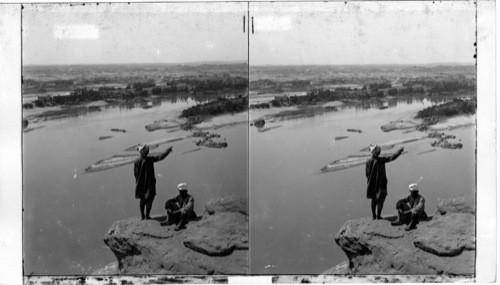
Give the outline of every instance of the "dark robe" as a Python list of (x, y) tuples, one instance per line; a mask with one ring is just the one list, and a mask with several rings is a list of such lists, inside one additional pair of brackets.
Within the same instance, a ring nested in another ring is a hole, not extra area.
[(141, 157), (136, 160), (134, 164), (134, 175), (136, 180), (135, 195), (136, 199), (149, 199), (155, 195), (156, 195), (156, 191), (155, 187), (156, 181), (154, 167), (154, 163), (164, 159), (169, 153), (168, 150), (163, 153), (155, 156), (151, 156)]
[(376, 197), (376, 193), (380, 190), (382, 191), (387, 190), (387, 181), (386, 173), (385, 164), (398, 158), (402, 152), (402, 148), (399, 151), (389, 156), (383, 156), (373, 157), (367, 160), (365, 169), (367, 180), (367, 198), (372, 199)]

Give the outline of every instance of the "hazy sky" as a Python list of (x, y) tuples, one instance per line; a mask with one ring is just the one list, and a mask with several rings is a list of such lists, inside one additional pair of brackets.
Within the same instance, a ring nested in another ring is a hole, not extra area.
[(23, 64), (67, 64), (82, 63), (86, 64), (101, 63), (174, 63), (221, 60), (228, 61), (247, 61), (247, 34), (243, 34), (243, 16), (247, 14), (247, 3), (217, 3), (203, 4), (183, 3), (141, 4), (135, 3), (129, 4), (115, 3), (111, 4), (88, 4), (84, 6), (54, 5), (24, 5), (23, 16)]
[(409, 1), (405, 2), (380, 1), (382, 2), (367, 2), (301, 3), (250, 3), (250, 9), (254, 18), (255, 33), (250, 39), (250, 63), (258, 65), (275, 64), (410, 64), (444, 62), (460, 62), (473, 63), (475, 35), (475, 5), (471, 2), (458, 1), (438, 3)]
[[(270, 3), (262, 2), (250, 3), (250, 16), (254, 18), (255, 34), (250, 35), (250, 65), (306, 64), (408, 64), (454, 62), (473, 63), (475, 35), (475, 5), (471, 2), (410, 2), (364, 2)], [(247, 14), (247, 3), (234, 3), (201, 3), (119, 4), (88, 4), (84, 6), (54, 5), (25, 5), (23, 12), (23, 64), (166, 63), (175, 63), (205, 61), (247, 61), (248, 34), (243, 33), (243, 16)]]

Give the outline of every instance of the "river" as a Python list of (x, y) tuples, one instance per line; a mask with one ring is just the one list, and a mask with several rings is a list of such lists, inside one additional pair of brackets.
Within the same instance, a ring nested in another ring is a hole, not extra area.
[[(211, 198), (229, 194), (250, 197), (250, 269), (252, 274), (318, 274), (347, 259), (334, 240), (334, 235), (348, 219), (370, 216), (370, 201), (365, 198), (364, 166), (359, 166), (335, 172), (321, 173), (320, 169), (328, 163), (352, 154), (357, 154), (371, 142), (381, 143), (401, 138), (422, 135), (419, 131), (406, 134), (402, 131), (382, 132), (380, 126), (388, 122), (413, 116), (417, 111), (435, 103), (425, 99), (390, 100), (387, 109), (379, 110), (377, 105), (339, 105), (336, 110), (305, 118), (266, 123), (266, 127), (280, 127), (259, 133), (255, 127), (248, 128), (245, 122), (213, 130), (228, 141), (227, 149), (203, 149), (199, 151), (184, 153), (197, 148), (192, 138), (164, 145), (153, 151), (160, 151), (173, 144), (174, 152), (163, 161), (156, 164), (158, 194), (152, 210), (153, 215), (164, 214), (163, 203), (176, 194), (176, 184), (187, 181), (191, 194), (196, 198), (195, 210), (201, 214), (205, 203)], [(44, 126), (23, 135), (23, 245), (25, 274), (48, 275), (71, 275), (88, 274), (116, 260), (112, 253), (103, 242), (103, 236), (116, 220), (139, 216), (138, 201), (134, 197), (134, 181), (131, 164), (95, 173), (85, 173), (84, 169), (91, 164), (116, 154), (135, 144), (168, 137), (188, 136), (188, 132), (180, 131), (169, 133), (166, 129), (148, 133), (144, 126), (157, 120), (177, 118), (181, 110), (196, 104), (190, 100), (157, 103), (151, 109), (113, 107), (73, 117), (30, 124), (30, 127)], [(445, 132), (455, 135), (465, 146), (457, 151), (438, 148), (435, 152), (419, 154), (432, 148), (428, 139), (402, 145), (408, 153), (387, 165), (389, 185), (383, 216), (393, 214), (396, 201), (408, 194), (407, 184), (418, 182), (427, 201), (427, 213), (433, 214), (439, 199), (462, 195), (473, 195), (475, 187), (475, 127), (467, 127)], [(212, 120), (217, 124), (242, 120), (248, 115), (244, 113), (236, 116), (225, 116)], [(250, 120), (286, 108), (250, 110)], [(125, 129), (127, 133), (111, 132), (111, 128)], [(347, 132), (347, 128), (360, 129), (362, 133)], [(104, 141), (98, 137), (108, 135), (114, 136)], [(340, 136), (348, 136), (341, 140), (334, 140)]]
[[(359, 154), (361, 149), (373, 142), (382, 143), (405, 137), (424, 136), (420, 131), (404, 134), (402, 130), (383, 133), (379, 126), (395, 120), (412, 117), (417, 111), (434, 104), (426, 98), (390, 101), (388, 109), (378, 110), (377, 105), (360, 107), (355, 105), (339, 107), (337, 111), (305, 118), (266, 123), (265, 127), (281, 126), (266, 132), (258, 132), (254, 126), (250, 130), (250, 167), (251, 271), (255, 274), (319, 274), (341, 262), (347, 260), (345, 253), (335, 243), (334, 236), (347, 220), (363, 217), (371, 217), (370, 200), (366, 199), (366, 182), (364, 165), (334, 172), (323, 173), (319, 170), (327, 164), (352, 154)], [(418, 154), (432, 149), (429, 139), (401, 145), (409, 152), (386, 166), (388, 178), (388, 194), (382, 216), (394, 214), (396, 201), (409, 194), (407, 186), (411, 183), (418, 182), (421, 188), (421, 194), (427, 199), (426, 212), (433, 215), (439, 199), (462, 195), (475, 195), (475, 127), (467, 127), (445, 132), (455, 135), (464, 145), (462, 149), (452, 150), (438, 148), (433, 152)], [(249, 118), (253, 120), (275, 110), (259, 110), (251, 109)], [(362, 133), (347, 132), (347, 128), (360, 129)], [(341, 140), (334, 140), (339, 136), (349, 136)]]
[[(30, 127), (45, 126), (23, 134), (23, 245), (25, 274), (48, 275), (71, 275), (88, 274), (116, 260), (113, 254), (104, 244), (103, 237), (114, 222), (121, 219), (140, 216), (138, 200), (134, 197), (134, 180), (132, 164), (94, 173), (85, 173), (84, 169), (93, 163), (118, 153), (135, 144), (167, 137), (188, 136), (189, 132), (181, 131), (170, 133), (166, 130), (148, 132), (144, 126), (164, 118), (175, 119), (183, 109), (196, 104), (190, 100), (172, 102), (162, 102), (149, 109), (112, 107), (99, 112), (92, 112), (76, 117), (33, 123)], [(197, 148), (193, 138), (162, 145), (151, 152), (162, 151), (172, 144), (174, 153), (155, 165), (157, 176), (157, 194), (151, 215), (163, 215), (165, 201), (177, 194), (176, 185), (181, 182), (187, 182), (191, 193), (195, 198), (195, 211), (201, 215), (204, 209), (203, 205), (211, 198), (229, 194), (246, 197), (248, 181), (248, 128), (246, 123), (213, 130), (227, 140), (229, 146), (224, 149), (203, 148), (199, 151), (184, 153)], [(125, 129), (127, 133), (111, 132), (111, 128)], [(99, 140), (100, 136), (114, 136), (105, 140)], [(235, 121), (231, 116), (226, 116), (227, 121)]]

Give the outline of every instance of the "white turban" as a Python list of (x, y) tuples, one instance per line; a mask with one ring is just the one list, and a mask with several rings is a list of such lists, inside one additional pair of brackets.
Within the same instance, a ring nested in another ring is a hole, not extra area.
[(378, 144), (374, 143), (376, 144), (371, 144), (369, 148), (370, 152), (373, 154), (379, 155), (381, 151), (381, 147)]
[(411, 191), (419, 191), (419, 187), (418, 184), (414, 183), (412, 185), (411, 183), (408, 187), (410, 192)]
[(145, 154), (149, 153), (149, 146), (146, 144), (142, 144), (138, 146), (137, 150), (142, 153), (144, 152)]
[(177, 187), (179, 191), (188, 190), (187, 185), (186, 183), (179, 183)]

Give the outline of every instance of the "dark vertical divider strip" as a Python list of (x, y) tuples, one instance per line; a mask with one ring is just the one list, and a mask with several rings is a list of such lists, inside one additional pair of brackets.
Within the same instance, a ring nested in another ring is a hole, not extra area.
[[(248, 226), (248, 235), (249, 248), (247, 257), (248, 267), (248, 274), (252, 274), (251, 265), (251, 252), (252, 248), (251, 235), (251, 215), (250, 182), (250, 147), (250, 129), (249, 125), (250, 117), (250, 82), (250, 34), (248, 31), (247, 36), (247, 98), (248, 98), (247, 102), (248, 106), (247, 111), (247, 164), (248, 162), (247, 171), (247, 191), (248, 191), (247, 195), (249, 219)], [(248, 21), (245, 25), (249, 25), (250, 13), (250, 2), (247, 2), (247, 17)]]

